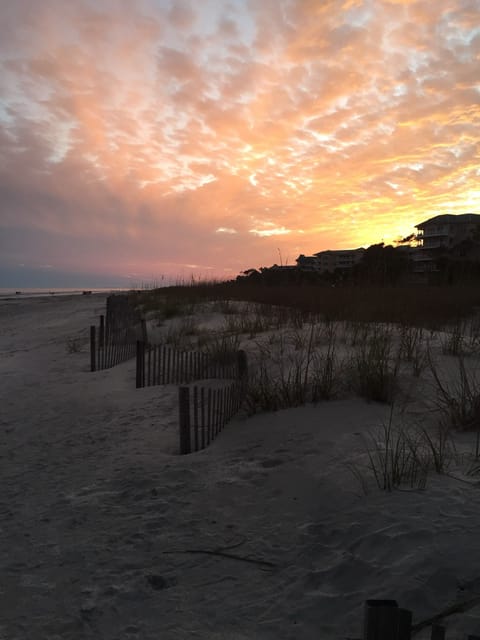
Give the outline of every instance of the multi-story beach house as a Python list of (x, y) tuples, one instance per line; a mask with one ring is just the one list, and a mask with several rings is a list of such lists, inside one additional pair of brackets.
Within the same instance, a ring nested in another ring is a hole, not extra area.
[(296, 261), (298, 269), (305, 272), (328, 273), (332, 273), (338, 270), (343, 271), (348, 271), (352, 269), (354, 265), (360, 261), (365, 251), (363, 248), (348, 250), (326, 250), (315, 254), (311, 256), (300, 255)]
[(415, 226), (418, 231), (416, 238), (418, 245), (413, 254), (413, 272), (418, 273), (425, 273), (437, 270), (436, 260), (439, 254), (445, 251), (450, 251), (463, 242), (473, 237), (476, 233), (480, 233), (480, 215), (471, 213), (457, 215), (447, 214), (435, 216)]

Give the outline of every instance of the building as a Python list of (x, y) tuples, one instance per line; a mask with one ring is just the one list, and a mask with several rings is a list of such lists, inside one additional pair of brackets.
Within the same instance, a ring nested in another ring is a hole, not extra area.
[(436, 260), (440, 254), (450, 251), (461, 243), (470, 238), (476, 233), (480, 233), (480, 215), (471, 213), (457, 215), (447, 214), (436, 216), (415, 226), (418, 231), (416, 238), (418, 245), (416, 250), (413, 254), (413, 272), (418, 273), (432, 272), (437, 269)]
[(366, 249), (360, 248), (349, 250), (328, 250), (316, 253), (312, 256), (301, 255), (296, 259), (298, 269), (305, 272), (328, 273), (333, 273), (336, 271), (348, 271), (352, 269), (354, 265), (360, 261)]

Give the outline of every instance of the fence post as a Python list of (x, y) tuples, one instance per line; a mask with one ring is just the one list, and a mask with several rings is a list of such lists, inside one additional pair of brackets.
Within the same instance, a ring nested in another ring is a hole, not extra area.
[(140, 387), (144, 386), (144, 343), (141, 341), (137, 341), (136, 356), (136, 388), (140, 388)]
[(189, 387), (179, 387), (179, 416), (180, 438), (180, 454), (187, 454), (191, 452), (190, 439), (190, 392)]
[(105, 337), (105, 319), (104, 315), (100, 315), (100, 321), (99, 342), (99, 347), (102, 348), (104, 347)]
[(433, 626), (432, 624), (432, 636), (431, 634), (430, 640), (445, 640), (445, 628), (438, 624), (434, 624)]
[(396, 601), (392, 600), (367, 600), (365, 606), (363, 640), (397, 640), (398, 614), (398, 605)]
[(411, 640), (412, 624), (412, 612), (409, 610), (403, 608), (399, 608), (397, 616), (398, 621), (397, 625), (397, 640)]
[(146, 343), (148, 342), (147, 335), (147, 329), (146, 320), (147, 319), (143, 318), (141, 320), (141, 332), (142, 340), (145, 344)]
[(93, 324), (90, 327), (90, 350), (91, 372), (96, 371), (96, 328)]
[(237, 359), (238, 377), (242, 380), (246, 379), (248, 374), (248, 368), (246, 352), (243, 350), (238, 350), (237, 353)]

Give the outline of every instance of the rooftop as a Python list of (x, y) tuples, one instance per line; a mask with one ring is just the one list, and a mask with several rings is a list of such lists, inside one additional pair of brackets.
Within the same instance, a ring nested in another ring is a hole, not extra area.
[(480, 215), (472, 213), (467, 213), (458, 215), (450, 214), (446, 214), (438, 215), (414, 226), (418, 229), (422, 229), (426, 226), (433, 223), (458, 224), (463, 223), (478, 222), (480, 225)]

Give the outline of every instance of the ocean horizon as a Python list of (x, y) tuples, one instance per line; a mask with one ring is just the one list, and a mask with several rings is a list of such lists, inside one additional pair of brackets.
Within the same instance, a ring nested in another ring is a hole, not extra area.
[(122, 287), (88, 287), (82, 288), (54, 287), (50, 288), (40, 287), (28, 287), (15, 289), (14, 287), (8, 288), (0, 288), (0, 300), (9, 299), (13, 298), (18, 299), (37, 297), (57, 296), (76, 295), (82, 295), (86, 292), (95, 293), (119, 293), (133, 290), (132, 288)]

